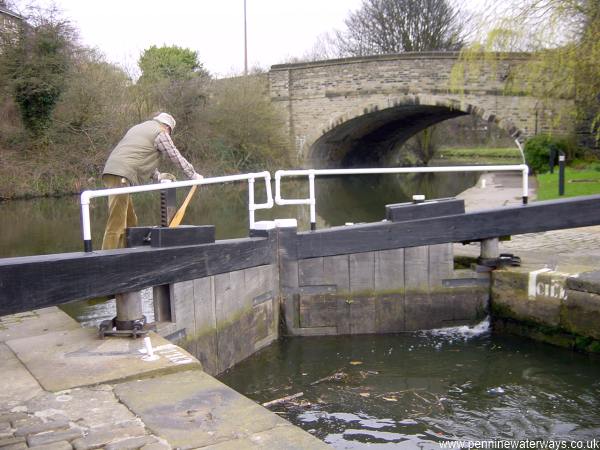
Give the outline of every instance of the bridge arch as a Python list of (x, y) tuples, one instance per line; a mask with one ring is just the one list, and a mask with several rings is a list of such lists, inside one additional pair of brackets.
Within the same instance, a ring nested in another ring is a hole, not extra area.
[(375, 164), (395, 147), (400, 145), (419, 132), (435, 124), (457, 117), (470, 114), (475, 116), (485, 122), (496, 125), (514, 139), (522, 139), (524, 133), (510, 120), (497, 115), (469, 102), (442, 96), (413, 94), (413, 95), (390, 96), (377, 102), (370, 102), (364, 106), (351, 109), (324, 124), (320, 129), (320, 135), (316, 135), (310, 140), (313, 142), (307, 150), (307, 159), (317, 165), (351, 165), (357, 162), (362, 165)]
[[(281, 110), (286, 129), (296, 149), (290, 157), (301, 166), (313, 167), (323, 165), (318, 159), (340, 160), (351, 149), (366, 143), (364, 137), (368, 136), (370, 146), (377, 142), (380, 153), (393, 139), (400, 143), (431, 124), (464, 114), (471, 114), (496, 124), (510, 135), (521, 140), (539, 133), (563, 133), (573, 129), (569, 120), (560, 120), (560, 111), (573, 104), (571, 99), (556, 99), (549, 105), (534, 97), (507, 87), (506, 81), (514, 70), (529, 60), (530, 55), (518, 53), (496, 54), (490, 59), (484, 59), (477, 76), (466, 78), (459, 94), (453, 94), (452, 75), (460, 54), (455, 52), (421, 52), (349, 58), (272, 66), (268, 74), (270, 99)], [(394, 133), (401, 125), (407, 128), (404, 134)]]

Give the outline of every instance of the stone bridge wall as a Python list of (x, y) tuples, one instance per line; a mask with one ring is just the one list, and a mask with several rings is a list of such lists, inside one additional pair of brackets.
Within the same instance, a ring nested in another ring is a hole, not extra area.
[[(520, 95), (505, 95), (505, 81), (512, 67), (521, 64), (527, 56), (523, 54), (506, 55), (495, 63), (484, 65), (476, 77), (465, 85), (462, 94), (451, 93), (451, 73), (458, 57), (457, 52), (441, 53), (411, 53), (396, 55), (343, 59), (301, 64), (274, 65), (269, 73), (271, 99), (284, 111), (287, 129), (296, 146), (296, 156), (299, 161), (305, 161), (311, 157), (311, 146), (322, 136), (353, 119), (401, 105), (414, 105), (441, 106), (447, 111), (475, 114), (498, 125), (515, 137), (523, 137), (557, 128), (552, 122), (553, 112), (544, 110), (537, 98)], [(440, 116), (436, 121), (447, 120), (448, 116)]]

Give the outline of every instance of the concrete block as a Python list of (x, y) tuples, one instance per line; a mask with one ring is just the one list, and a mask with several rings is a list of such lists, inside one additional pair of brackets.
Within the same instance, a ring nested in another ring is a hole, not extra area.
[(324, 449), (329, 449), (329, 446), (315, 437), (291, 425), (284, 425), (262, 432), (253, 434), (245, 438), (228, 440), (217, 444), (204, 447), (207, 450), (228, 450), (251, 449), (275, 449), (279, 448), (289, 450)]
[(405, 286), (407, 290), (414, 289), (424, 290), (424, 291), (429, 289), (429, 278), (428, 274), (429, 264), (429, 247), (425, 246), (405, 248), (405, 258), (404, 262), (405, 276)]
[(44, 393), (27, 402), (25, 406), (31, 411), (56, 411), (66, 415), (67, 421), (76, 423), (83, 429), (111, 428), (118, 424), (134, 425), (139, 423), (130, 411), (116, 399), (110, 386), (101, 385), (90, 388), (78, 388), (72, 389), (67, 392), (51, 393)]
[(59, 431), (55, 431), (46, 433), (31, 435), (27, 437), (27, 442), (30, 447), (40, 446), (44, 446), (55, 443), (63, 441), (71, 441), (78, 438), (82, 437), (82, 432), (77, 429), (68, 429), (70, 430)]
[(5, 316), (0, 317), (0, 342), (46, 334), (49, 330), (53, 331), (72, 330), (80, 328), (80, 325), (73, 319), (57, 307), (49, 307), (28, 312)]
[[(19, 403), (30, 399), (41, 393), (42, 389), (40, 385), (27, 369), (19, 360), (6, 344), (0, 342), (0, 361), (2, 361), (2, 375), (0, 378), (0, 406), (10, 408), (15, 406)], [(19, 417), (26, 418), (27, 416), (20, 413), (10, 413), (0, 415), (0, 422), (15, 422)]]
[(588, 292), (600, 295), (600, 271), (593, 271), (589, 272), (580, 273), (577, 277), (571, 277), (567, 280), (566, 285), (568, 289), (573, 290)]
[(350, 292), (358, 292), (373, 291), (375, 288), (375, 256), (376, 252), (368, 252), (349, 255), (350, 290)]
[(130, 438), (111, 443), (105, 446), (105, 450), (136, 450), (146, 445), (149, 445), (157, 442), (156, 438), (152, 436), (142, 436), (138, 437)]
[(115, 391), (120, 400), (132, 411), (156, 434), (167, 440), (175, 448), (197, 448), (220, 443), (230, 440), (234, 437), (241, 439), (282, 426), (289, 426), (288, 422), (265, 409), (201, 371), (191, 371), (172, 375), (120, 384), (115, 387)]
[(145, 445), (140, 449), (142, 450), (171, 450), (171, 446), (169, 444), (165, 442), (158, 441), (153, 443)]
[(198, 361), (189, 354), (154, 333), (148, 333), (156, 354), (160, 356), (158, 360), (149, 362), (142, 360), (143, 339), (112, 339), (100, 340), (95, 329), (86, 328), (69, 331), (53, 332), (44, 335), (10, 341), (6, 343), (45, 390), (52, 391), (60, 391), (77, 387), (118, 381), (134, 377), (141, 377), (186, 370), (200, 366)]
[(70, 443), (71, 442), (65, 441), (61, 441), (57, 442), (53, 442), (55, 443), (41, 445), (39, 446), (29, 447), (29, 450), (72, 450), (73, 448)]
[(50, 431), (66, 430), (69, 426), (68, 420), (59, 420), (55, 421), (51, 421), (45, 422), (24, 426), (19, 426), (15, 431), (15, 436), (26, 436), (43, 432)]
[[(1, 447), (0, 448), (2, 448), (2, 450), (19, 450), (26, 449), (28, 448), (26, 443), (24, 442), (20, 442), (16, 443), (4, 445)], [(0, 444), (1, 446), (1, 442)]]
[(27, 448), (27, 445), (24, 437), (10, 437), (8, 438), (0, 439), (0, 448), (4, 449), (5, 448), (12, 446), (25, 446), (23, 447), (14, 447), (17, 448)]
[(122, 440), (131, 437), (135, 437), (144, 436), (146, 433), (145, 428), (141, 425), (136, 426), (116, 426), (110, 429), (105, 428), (96, 430), (90, 430), (86, 436), (73, 441), (72, 445), (75, 450), (89, 450), (104, 447), (108, 444)]
[[(7, 422), (13, 424), (17, 421), (30, 418), (28, 414), (21, 412), (9, 412), (7, 413), (0, 413), (0, 422)], [(8, 359), (11, 354), (16, 361), (16, 358), (12, 352), (8, 348), (8, 347), (3, 344), (0, 347), (0, 360), (3, 361), (3, 369)], [(3, 402), (2, 405), (4, 407), (11, 406)], [(3, 349), (10, 352), (10, 353), (1, 353)], [(41, 387), (39, 391), (41, 393)], [(4, 388), (4, 386), (1, 387)]]
[(394, 249), (392, 250), (379, 251), (375, 253), (375, 291), (384, 291), (404, 289), (404, 257), (404, 249)]

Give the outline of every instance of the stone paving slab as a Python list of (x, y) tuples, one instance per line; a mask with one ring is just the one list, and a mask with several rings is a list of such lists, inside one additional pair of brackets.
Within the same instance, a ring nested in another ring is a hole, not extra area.
[[(456, 198), (465, 200), (465, 208), (467, 211), (491, 209), (506, 206), (514, 206), (522, 204), (522, 177), (520, 172), (508, 173), (497, 173), (483, 173), (476, 185), (460, 193)], [(529, 177), (528, 184), (528, 193), (529, 201), (532, 201), (536, 196), (536, 182), (535, 177)]]
[(170, 446), (159, 438), (151, 435), (142, 422), (116, 398), (111, 385), (100, 385), (89, 388), (77, 388), (55, 393), (42, 392), (33, 398), (13, 405), (0, 405), (0, 421), (8, 425), (8, 432), (0, 435), (0, 449), (5, 450), (6, 446), (15, 445), (22, 449), (65, 450), (84, 450), (102, 448), (115, 450), (136, 449), (145, 445), (156, 444), (158, 450), (171, 450)]
[(154, 361), (146, 361), (141, 358), (145, 355), (139, 351), (144, 348), (143, 339), (117, 338), (99, 339), (96, 329), (78, 329), (69, 331), (50, 332), (41, 336), (11, 340), (6, 343), (46, 391), (58, 391), (76, 387), (93, 385), (120, 380), (150, 376), (201, 367), (199, 362), (187, 352), (154, 333), (150, 333), (151, 341), (159, 358)]
[(229, 450), (252, 449), (277, 449), (279, 448), (289, 450), (316, 449), (323, 449), (332, 448), (320, 441), (315, 444), (315, 438), (310, 434), (305, 432), (299, 433), (297, 427), (290, 424), (283, 426), (264, 432), (253, 434), (243, 439), (232, 440), (223, 442), (219, 444), (203, 447), (203, 450)]
[[(203, 447), (219, 444), (223, 446), (218, 448), (246, 448), (250, 447), (291, 449), (298, 448), (328, 448), (325, 444), (298, 428), (292, 426), (286, 421), (206, 374), (199, 371), (189, 371), (156, 378), (139, 380), (117, 385), (114, 390), (118, 398), (132, 411), (141, 418), (148, 428), (155, 434), (164, 438), (175, 448), (187, 449)], [(263, 447), (260, 442), (266, 443)]]
[(0, 408), (12, 408), (22, 401), (31, 399), (42, 392), (41, 386), (17, 358), (7, 345), (0, 343)]
[(572, 277), (567, 280), (567, 288), (574, 290), (597, 294), (600, 295), (600, 271), (589, 271), (591, 272), (582, 273), (577, 276), (579, 277)]
[(28, 312), (5, 316), (0, 317), (0, 342), (44, 334), (50, 331), (72, 330), (80, 328), (80, 325), (73, 319), (56, 307), (50, 307)]

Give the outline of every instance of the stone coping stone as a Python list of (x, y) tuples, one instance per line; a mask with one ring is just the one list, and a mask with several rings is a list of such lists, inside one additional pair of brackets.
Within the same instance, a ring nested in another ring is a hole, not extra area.
[(588, 272), (581, 273), (576, 277), (571, 277), (567, 279), (566, 285), (568, 289), (592, 293), (600, 295), (600, 271), (592, 271)]
[(42, 389), (40, 385), (5, 343), (0, 343), (0, 410), (7, 408), (9, 409), (42, 393)]
[(32, 311), (10, 315), (0, 317), (0, 342), (45, 334), (51, 331), (73, 330), (81, 328), (78, 322), (56, 307), (50, 307)]
[(121, 402), (140, 418), (151, 432), (167, 440), (173, 448), (190, 449), (211, 446), (215, 448), (253, 448), (309, 449), (328, 448), (326, 444), (235, 391), (202, 371), (193, 370), (159, 377), (128, 382), (115, 386), (115, 393)]
[(99, 339), (97, 330), (89, 328), (79, 328), (75, 330), (52, 332), (42, 335), (8, 341), (6, 343), (45, 390), (53, 392), (79, 387), (111, 382), (113, 383), (165, 373), (201, 368), (199, 361), (187, 352), (154, 333), (148, 333), (155, 353), (159, 358), (152, 361), (144, 361), (144, 339), (110, 337), (103, 340)]

